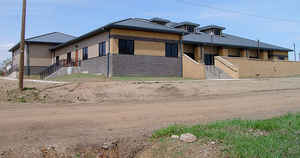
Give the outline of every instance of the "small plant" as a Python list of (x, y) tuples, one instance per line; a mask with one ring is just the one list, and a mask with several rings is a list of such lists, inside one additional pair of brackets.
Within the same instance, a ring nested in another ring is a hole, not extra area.
[(17, 102), (24, 103), (26, 103), (26, 100), (24, 96), (20, 96), (22, 97), (17, 98)]
[(23, 91), (30, 91), (37, 90), (37, 88), (33, 87), (32, 88), (28, 87), (24, 87)]
[(294, 134), (296, 133), (300, 133), (300, 113), (298, 114), (290, 114), (283, 116), (265, 120), (243, 120), (235, 119), (237, 120), (220, 121), (205, 125), (198, 125), (190, 127), (175, 125), (155, 131), (152, 136), (153, 139), (159, 139), (173, 135), (179, 135), (185, 133), (192, 133), (200, 139), (207, 139), (221, 142), (224, 147), (223, 153), (229, 157), (249, 158), (248, 157), (270, 158), (277, 157), (300, 157), (300, 134)]

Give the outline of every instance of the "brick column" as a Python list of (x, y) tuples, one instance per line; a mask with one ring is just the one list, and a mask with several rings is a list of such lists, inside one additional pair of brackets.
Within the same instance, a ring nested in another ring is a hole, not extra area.
[(264, 51), (263, 54), (264, 60), (268, 60), (268, 51)]
[(268, 51), (262, 51), (261, 53), (260, 51), (259, 58), (259, 59), (266, 60), (268, 60)]
[(241, 57), (248, 58), (248, 50), (247, 49), (243, 49), (241, 52)]
[(199, 46), (198, 45), (195, 49), (194, 54), (195, 52), (195, 59), (197, 62), (201, 62), (202, 58), (201, 51), (201, 47)]
[(229, 50), (225, 48), (221, 48), (219, 51), (219, 56), (228, 56), (229, 52)]
[(118, 54), (119, 49), (119, 45), (118, 41), (120, 41), (116, 38), (110, 38), (110, 53), (113, 54)]

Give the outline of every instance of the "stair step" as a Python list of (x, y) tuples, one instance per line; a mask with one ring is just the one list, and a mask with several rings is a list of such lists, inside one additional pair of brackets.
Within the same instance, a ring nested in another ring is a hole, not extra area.
[(230, 76), (222, 70), (213, 65), (206, 65), (206, 78), (209, 79), (232, 79), (232, 77)]

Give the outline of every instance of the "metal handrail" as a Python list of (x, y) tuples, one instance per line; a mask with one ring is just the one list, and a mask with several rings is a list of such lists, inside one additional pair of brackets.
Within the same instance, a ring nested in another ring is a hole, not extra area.
[(42, 79), (42, 80), (54, 73), (56, 72), (63, 67), (80, 67), (81, 65), (81, 61), (75, 61), (73, 60), (69, 61), (65, 59), (63, 59), (58, 62), (51, 65), (46, 69), (40, 73), (40, 79)]
[(219, 61), (224, 65), (230, 69), (235, 72), (238, 72), (239, 70), (239, 69), (235, 67), (232, 63), (223, 58), (219, 56), (216, 56), (215, 59)]

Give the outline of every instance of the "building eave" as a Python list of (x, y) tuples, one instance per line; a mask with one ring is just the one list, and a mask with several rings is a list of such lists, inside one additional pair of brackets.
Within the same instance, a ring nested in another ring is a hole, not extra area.
[[(258, 47), (254, 47), (248, 46), (239, 45), (223, 44), (215, 43), (201, 42), (189, 41), (183, 40), (183, 43), (186, 44), (202, 45), (203, 46), (217, 46), (221, 47), (222, 46), (235, 48), (239, 48), (254, 49), (258, 49)], [(261, 47), (259, 48), (263, 50), (278, 51), (285, 51), (290, 52), (294, 50), (289, 49), (277, 49), (269, 48)]]

